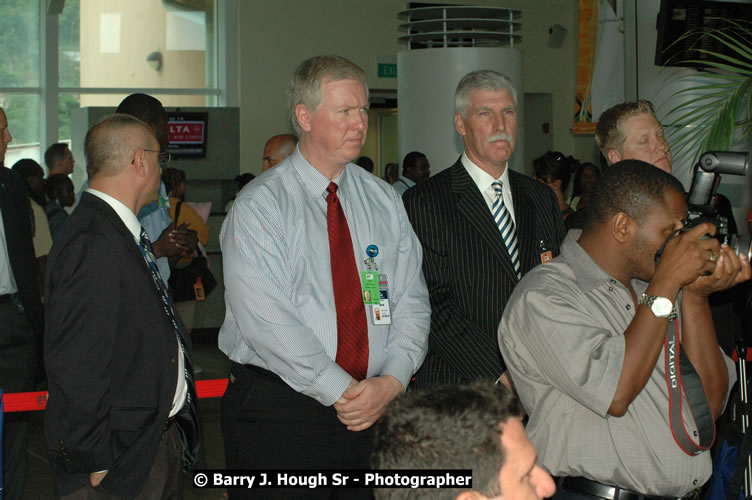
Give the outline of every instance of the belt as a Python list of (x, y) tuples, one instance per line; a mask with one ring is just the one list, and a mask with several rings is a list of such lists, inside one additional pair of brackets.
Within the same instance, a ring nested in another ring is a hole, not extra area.
[(169, 417), (166, 421), (163, 430), (163, 432), (165, 432), (169, 430), (173, 424), (175, 420), (175, 417), (173, 416), (171, 417)]
[(278, 375), (270, 371), (255, 365), (249, 364), (241, 364), (234, 362), (233, 363), (231, 371), (234, 378), (240, 376), (244, 373), (251, 373), (269, 380), (282, 384), (287, 385)]
[(578, 477), (563, 477), (558, 479), (558, 486), (563, 489), (591, 496), (608, 500), (665, 500), (669, 499), (678, 500), (699, 498), (697, 490), (683, 497), (673, 497), (653, 496), (637, 493), (630, 490), (604, 484), (584, 478)]

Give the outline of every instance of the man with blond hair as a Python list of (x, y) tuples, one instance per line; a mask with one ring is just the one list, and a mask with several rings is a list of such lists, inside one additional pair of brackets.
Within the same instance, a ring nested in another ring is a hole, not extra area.
[(635, 159), (649, 163), (663, 170), (668, 173), (672, 173), (672, 157), (668, 143), (665, 138), (662, 125), (658, 121), (651, 101), (641, 100), (626, 102), (613, 106), (602, 113), (597, 124), (595, 138), (599, 149), (610, 165), (622, 160)]
[[(368, 96), (363, 69), (339, 56), (317, 56), (302, 62), (295, 72), (288, 88), (291, 119), (300, 139), (296, 152), (242, 189), (225, 221), (220, 237), (223, 255), (227, 304), (225, 320), (219, 334), (219, 347), (232, 360), (231, 381), (223, 399), (226, 466), (231, 469), (368, 469), (371, 443), (371, 426), (380, 418), (389, 402), (404, 390), (425, 356), (430, 315), (426, 286), (421, 272), (422, 252), (397, 193), (389, 184), (353, 164), (365, 140), (368, 123)], [(230, 498), (371, 498), (369, 489), (340, 490), (329, 487), (300, 489), (230, 489)]]

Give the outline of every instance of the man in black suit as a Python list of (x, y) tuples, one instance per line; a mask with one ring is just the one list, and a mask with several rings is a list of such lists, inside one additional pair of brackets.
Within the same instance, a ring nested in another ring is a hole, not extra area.
[(146, 233), (135, 216), (142, 207), (155, 199), (160, 182), (159, 144), (150, 126), (129, 115), (117, 114), (102, 118), (87, 134), (84, 146), (90, 185), (54, 244), (49, 261), (45, 290), (47, 297), (45, 351), (50, 396), (45, 417), (45, 432), (55, 474), (57, 495), (66, 498), (162, 498), (180, 496), (182, 468), (194, 465), (199, 438), (189, 341), (164, 289)]
[[(43, 314), (37, 278), (38, 277), (32, 240), (31, 213), (25, 183), (20, 175), (4, 166), (4, 159), (8, 144), (12, 141), (5, 112), (0, 107), (0, 347), (0, 388), (7, 393), (30, 391), (34, 389), (35, 377), (40, 357), (38, 347), (43, 329)], [(9, 413), (4, 416), (3, 436), (3, 498), (13, 500), (23, 498), (27, 450), (27, 413)]]
[[(457, 132), (463, 137), (464, 153), (453, 166), (406, 192), (403, 198), (409, 217), (424, 249), (423, 271), (428, 285), (432, 310), (428, 355), (414, 382), (417, 388), (440, 384), (465, 384), (483, 378), (499, 378), (506, 370), (497, 344), (497, 331), (507, 300), (521, 277), (535, 266), (556, 256), (565, 232), (556, 197), (548, 187), (506, 167), (515, 147), (517, 129), (516, 92), (510, 80), (502, 74), (487, 69), (466, 74), (459, 83), (455, 95), (455, 124)], [(510, 385), (506, 374), (501, 380)]]

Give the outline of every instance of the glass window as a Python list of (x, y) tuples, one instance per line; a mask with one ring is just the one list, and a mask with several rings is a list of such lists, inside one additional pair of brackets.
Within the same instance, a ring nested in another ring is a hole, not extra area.
[[(200, 89), (211, 87), (215, 82), (212, 51), (215, 46), (214, 0), (167, 0), (160, 2), (152, 0), (66, 0), (64, 13), (59, 19), (59, 71), (61, 87), (156, 88), (185, 88)], [(99, 105), (82, 98), (81, 106)]]
[(63, 11), (59, 17), (58, 27), (59, 39), (58, 51), (59, 87), (80, 87), (80, 4), (78, 0), (67, 0)]
[[(63, 11), (56, 19), (50, 15), (40, 19), (40, 2), (46, 6), (48, 0), (0, 0), (0, 104), (7, 112), (14, 139), (6, 158), (6, 164), (21, 157), (39, 158), (39, 144), (71, 140), (71, 111), (79, 107), (96, 106), (116, 106), (126, 95), (140, 90), (158, 97), (166, 107), (217, 106), (220, 100), (218, 87), (216, 0), (65, 0)], [(49, 109), (42, 107), (41, 97), (54, 82), (41, 80), (44, 74), (50, 79), (55, 71), (42, 72), (41, 68), (53, 64), (54, 58), (47, 56), (40, 40), (43, 27), (58, 21), (58, 40), (49, 40), (49, 48), (57, 52), (58, 91), (49, 95)], [(57, 114), (57, 130), (48, 116), (53, 113)], [(43, 119), (48, 128), (41, 128)]]
[(0, 87), (40, 87), (40, 42), (39, 31), (40, 21), (39, 17), (40, 11), (38, 2), (33, 2), (26, 0), (1, 0), (0, 5), (0, 57)]
[(31, 158), (40, 162), (40, 96), (25, 94), (6, 94), (0, 93), (0, 106), (4, 109), (8, 122), (8, 128), (14, 140), (9, 144), (4, 163), (6, 167), (10, 167), (18, 160), (24, 158)]

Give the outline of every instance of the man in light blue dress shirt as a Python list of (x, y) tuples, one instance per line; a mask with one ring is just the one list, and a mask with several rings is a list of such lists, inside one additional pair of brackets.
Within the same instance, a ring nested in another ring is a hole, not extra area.
[[(226, 463), (229, 469), (368, 469), (372, 426), (392, 399), (402, 393), (425, 357), (430, 317), (428, 295), (421, 269), (423, 251), (410, 225), (399, 195), (389, 184), (351, 163), (366, 139), (368, 100), (364, 73), (358, 66), (336, 55), (310, 58), (299, 66), (289, 87), (292, 121), (301, 140), (295, 152), (271, 170), (256, 178), (241, 191), (223, 226), (220, 238), (224, 261), (226, 317), (219, 335), (219, 347), (234, 362), (229, 386), (222, 402)], [(372, 294), (360, 289), (353, 291), (363, 301), (368, 345), (367, 376), (359, 381), (338, 364), (338, 327), (327, 220), (327, 187), (334, 182), (350, 233), (360, 283), (362, 270), (377, 271), (379, 284)], [(297, 492), (274, 489), (230, 489), (230, 498), (294, 498), (305, 490), (306, 498), (370, 498), (370, 490), (303, 489)]]
[(402, 174), (393, 185), (401, 196), (410, 188), (427, 180), (430, 175), (430, 164), (426, 156), (422, 153), (415, 151), (409, 153), (404, 157)]

